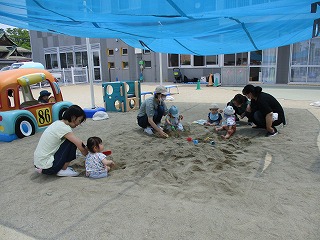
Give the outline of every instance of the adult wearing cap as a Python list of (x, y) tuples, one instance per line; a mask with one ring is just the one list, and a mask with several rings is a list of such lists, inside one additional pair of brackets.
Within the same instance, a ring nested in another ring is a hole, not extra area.
[(38, 99), (39, 102), (42, 103), (48, 103), (49, 101), (49, 96), (52, 94), (46, 90), (42, 90), (40, 93), (40, 95)]
[(165, 87), (163, 86), (157, 86), (152, 97), (147, 98), (142, 104), (140, 108), (139, 112), (137, 116), (137, 121), (139, 126), (142, 127), (147, 134), (151, 135), (155, 132), (154, 131), (158, 133), (161, 137), (167, 137), (169, 136), (165, 133), (160, 125), (163, 116), (167, 115), (168, 111), (167, 107), (164, 101), (168, 93)]
[(262, 91), (262, 88), (259, 86), (254, 86), (250, 84), (243, 88), (242, 92), (247, 98), (251, 100), (251, 104), (254, 105), (256, 110), (253, 115), (253, 122), (260, 128), (266, 128), (267, 132), (266, 136), (273, 136), (277, 135), (278, 131), (275, 127), (281, 124), (281, 123), (286, 124), (285, 118), (284, 111), (280, 103), (271, 95)]

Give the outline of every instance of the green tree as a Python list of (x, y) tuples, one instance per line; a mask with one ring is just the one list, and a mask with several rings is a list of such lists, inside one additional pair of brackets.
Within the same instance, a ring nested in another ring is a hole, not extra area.
[(9, 38), (14, 42), (20, 47), (22, 47), (31, 50), (31, 46), (30, 41), (29, 31), (25, 29), (17, 28), (8, 28), (5, 30)]

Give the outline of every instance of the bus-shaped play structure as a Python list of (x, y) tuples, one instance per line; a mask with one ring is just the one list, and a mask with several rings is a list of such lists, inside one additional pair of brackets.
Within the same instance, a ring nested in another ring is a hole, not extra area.
[[(10, 142), (18, 138), (28, 137), (39, 131), (42, 131), (53, 122), (62, 118), (63, 113), (72, 103), (63, 100), (60, 88), (56, 80), (48, 71), (41, 69), (14, 69), (16, 70), (11, 70), (0, 72), (0, 141), (6, 142)], [(48, 103), (39, 103), (38, 99), (39, 93), (44, 88), (52, 93)]]

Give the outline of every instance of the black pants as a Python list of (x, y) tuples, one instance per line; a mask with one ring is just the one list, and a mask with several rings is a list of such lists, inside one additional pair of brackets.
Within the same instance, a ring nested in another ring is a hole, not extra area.
[[(153, 117), (153, 121), (157, 124), (159, 124), (160, 123), (162, 118), (164, 115), (164, 107), (161, 105), (157, 107), (159, 108), (155, 110), (155, 113)], [(138, 124), (139, 126), (143, 128), (150, 127), (150, 124), (149, 124), (147, 115), (145, 114), (146, 115), (137, 118)]]
[[(254, 112), (253, 118), (254, 118), (253, 120), (254, 124), (261, 128), (266, 128), (266, 124), (265, 115), (261, 113), (263, 112), (258, 111)], [(280, 125), (281, 123), (285, 123), (284, 122), (283, 118), (282, 120), (279, 113), (278, 118), (278, 120), (273, 121), (272, 126), (272, 127)]]
[(53, 165), (51, 168), (47, 169), (42, 169), (42, 173), (45, 174), (50, 175), (57, 174), (62, 168), (66, 162), (70, 162), (75, 159), (76, 159), (76, 150), (77, 148), (75, 144), (66, 139), (60, 146), (60, 147), (56, 153), (54, 154), (54, 158)]

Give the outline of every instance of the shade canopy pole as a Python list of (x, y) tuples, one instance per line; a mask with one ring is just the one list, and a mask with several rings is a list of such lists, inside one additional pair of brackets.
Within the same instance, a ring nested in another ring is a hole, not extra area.
[(90, 40), (89, 38), (86, 38), (86, 42), (87, 54), (88, 64), (89, 80), (90, 84), (91, 100), (91, 108), (94, 109), (95, 107), (94, 90), (93, 81), (94, 77), (93, 70), (93, 63), (91, 51)]
[(162, 53), (159, 53), (159, 60), (160, 74), (160, 85), (162, 85), (163, 81), (163, 77), (162, 72), (163, 68), (162, 70)]

